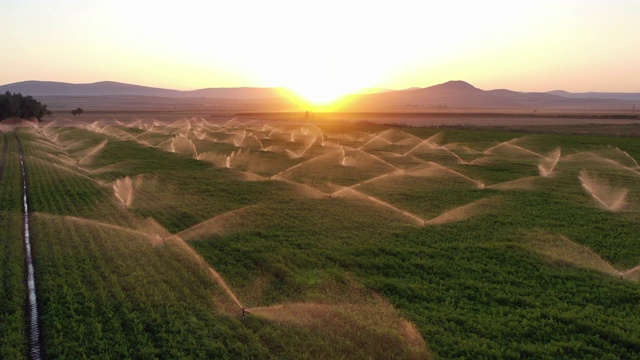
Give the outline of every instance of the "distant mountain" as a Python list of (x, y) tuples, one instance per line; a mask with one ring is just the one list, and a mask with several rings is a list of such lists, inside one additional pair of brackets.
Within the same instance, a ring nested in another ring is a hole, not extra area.
[(0, 91), (4, 92), (8, 91), (17, 92), (34, 96), (92, 96), (115, 95), (135, 95), (175, 97), (181, 92), (173, 90), (148, 87), (108, 81), (86, 84), (74, 84), (61, 82), (39, 81), (24, 81), (0, 86)]
[(635, 101), (640, 101), (640, 93), (621, 93), (599, 92), (573, 93), (562, 90), (557, 90), (546, 92), (549, 94), (560, 96), (565, 98), (578, 99), (610, 99), (614, 100)]
[(377, 88), (373, 87), (375, 88), (364, 88), (357, 92), (360, 94), (366, 94), (381, 93), (386, 92), (393, 91), (393, 90), (385, 88)]
[[(634, 101), (640, 101), (640, 94), (606, 93), (588, 93), (574, 94), (563, 91), (528, 93), (504, 89), (488, 90), (479, 89), (466, 82), (458, 80), (423, 88), (412, 88), (400, 90), (370, 89), (360, 94), (351, 95), (350, 100), (343, 109), (359, 111), (367, 110), (380, 111), (445, 109), (478, 108), (542, 109), (547, 108), (614, 109), (631, 109)], [(286, 89), (249, 87), (233, 88), (209, 88), (190, 91), (183, 91), (135, 85), (109, 81), (85, 84), (73, 84), (60, 82), (38, 81), (26, 81), (0, 86), (0, 94), (8, 91), (31, 95), (49, 103), (58, 108), (74, 107), (84, 99), (88, 103), (94, 104), (94, 108), (111, 108), (122, 107), (124, 103), (134, 103), (138, 106), (154, 107), (161, 103), (168, 107), (190, 106), (212, 107), (231, 106), (255, 109), (267, 107), (281, 109), (290, 109), (294, 105), (286, 95)]]
[(440, 109), (449, 108), (565, 108), (572, 107), (589, 108), (604, 107), (616, 104), (621, 100), (603, 99), (574, 99), (548, 93), (530, 93), (520, 92), (504, 89), (489, 90), (487, 91), (479, 89), (464, 81), (450, 81), (445, 83), (424, 88), (400, 90), (376, 94), (370, 94), (353, 97), (350, 106), (358, 109), (371, 108), (436, 108)]
[(61, 82), (39, 81), (24, 81), (0, 86), (0, 92), (3, 93), (7, 91), (31, 95), (35, 97), (40, 96), (146, 96), (180, 98), (196, 98), (200, 97), (243, 100), (276, 98), (281, 96), (277, 88), (256, 88), (250, 87), (228, 88), (211, 88), (188, 91), (183, 91), (151, 87), (108, 81), (84, 84), (74, 84)]

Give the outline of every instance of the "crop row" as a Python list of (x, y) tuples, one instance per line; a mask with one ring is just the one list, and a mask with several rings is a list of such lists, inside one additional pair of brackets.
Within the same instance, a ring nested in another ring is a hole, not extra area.
[[(316, 331), (279, 325), (252, 317), (242, 320), (219, 312), (226, 297), (207, 272), (178, 241), (159, 242), (152, 232), (147, 235), (128, 228), (113, 227), (121, 217), (134, 215), (143, 211), (134, 207), (132, 211), (115, 207), (110, 204), (113, 198), (100, 199), (101, 188), (79, 174), (42, 161), (37, 161), (37, 144), (33, 137), (23, 133), (25, 148), (32, 155), (27, 159), (33, 187), (32, 207), (42, 209), (33, 216), (33, 234), (40, 290), (43, 333), (47, 355), (52, 358), (106, 356), (117, 358), (138, 357), (175, 358), (291, 358), (302, 355), (340, 358), (348, 354), (372, 354), (373, 350), (361, 346), (363, 341), (353, 341), (336, 336), (329, 331)], [(210, 167), (176, 155), (168, 155), (167, 168), (176, 170), (170, 173), (150, 172), (149, 177), (157, 176), (159, 183), (141, 191), (139, 202), (151, 204), (166, 195), (185, 197), (168, 209), (156, 205), (157, 214), (167, 213), (167, 219), (174, 217), (173, 208), (183, 212), (191, 207), (202, 210), (197, 219), (178, 225), (180, 229), (219, 213), (242, 206), (275, 200), (284, 205), (291, 199), (305, 198), (296, 193), (296, 188), (281, 182), (240, 182), (234, 173), (228, 170), (215, 171)], [(93, 190), (92, 206), (77, 207), (70, 201), (63, 199), (68, 188), (68, 184)], [(379, 344), (381, 351), (398, 352), (397, 348), (384, 349), (384, 345)], [(46, 202), (60, 202), (55, 207)], [(170, 192), (165, 185), (172, 185)], [(315, 204), (307, 204), (309, 210)]]
[(24, 261), (22, 237), (21, 174), (16, 142), (12, 133), (0, 136), (0, 149), (5, 149), (0, 155), (0, 218), (0, 358), (6, 359), (26, 357), (27, 349), (25, 315), (24, 311), (25, 305)]
[[(264, 305), (292, 301), (321, 301), (330, 297), (331, 284), (349, 276), (391, 300), (417, 326), (437, 355), (444, 357), (605, 357), (609, 355), (631, 358), (640, 354), (638, 306), (640, 294), (637, 284), (537, 256), (523, 242), (532, 234), (543, 231), (561, 235), (587, 246), (617, 267), (628, 268), (640, 264), (638, 213), (631, 208), (621, 214), (600, 209), (576, 178), (584, 163), (568, 161), (553, 178), (538, 178), (532, 188), (507, 190), (478, 189), (460, 177), (386, 179), (362, 185), (360, 190), (396, 205), (428, 216), (488, 196), (499, 198), (488, 212), (459, 223), (416, 227), (388, 208), (360, 198), (309, 198), (301, 186), (281, 181), (246, 181), (235, 169), (216, 168), (183, 155), (170, 153), (111, 138), (87, 169), (115, 166), (95, 177), (65, 164), (39, 161), (37, 138), (24, 134), (27, 143), (34, 207), (41, 210), (33, 223), (38, 267), (44, 288), (43, 324), (47, 349), (54, 356), (81, 357), (106, 353), (118, 358), (142, 354), (160, 357), (289, 357), (304, 346), (307, 356), (340, 358), (339, 353), (354, 346), (346, 339), (293, 327), (281, 327), (251, 316), (243, 321), (220, 314), (221, 290), (174, 240), (153, 247), (146, 236), (110, 225), (126, 225), (152, 216), (173, 234), (226, 212), (224, 232), (212, 227), (189, 243), (219, 272), (247, 305)], [(469, 175), (490, 176), (495, 181), (535, 175), (535, 163), (502, 156), (502, 167), (476, 167), (446, 163)], [(587, 137), (558, 137), (541, 135), (521, 141), (536, 152), (547, 153), (560, 144), (574, 152), (600, 148)], [(141, 175), (130, 209), (117, 208), (109, 186), (103, 187), (86, 177), (107, 181)], [(509, 133), (446, 132), (443, 138), (482, 150), (519, 135)], [(633, 205), (638, 188), (636, 175), (614, 168), (600, 176), (629, 189), (629, 201)], [(607, 138), (602, 141), (637, 156), (639, 149), (622, 140)], [(331, 168), (309, 168), (313, 175), (325, 179), (346, 174), (323, 173)], [(64, 140), (70, 142), (89, 131), (77, 129)], [(304, 181), (304, 172), (292, 174), (294, 180)], [(94, 135), (94, 144), (103, 141), (104, 135)], [(91, 333), (102, 333), (103, 343)], [(70, 214), (84, 219), (63, 218)]]
[[(321, 211), (300, 217), (300, 207), (283, 207), (270, 213), (274, 226), (196, 240), (191, 244), (229, 278), (230, 283), (240, 285), (239, 294), (268, 302), (314, 297), (333, 273), (354, 273), (363, 283), (387, 297), (414, 321), (437, 354), (445, 358), (517, 356), (524, 353), (534, 357), (602, 357), (612, 353), (630, 359), (640, 353), (640, 340), (635, 330), (640, 324), (637, 314), (640, 294), (637, 284), (604, 276), (600, 274), (543, 261), (520, 246), (518, 234), (528, 230), (507, 224), (511, 219), (485, 217), (455, 225), (423, 228), (388, 228), (392, 224), (381, 222), (356, 231), (358, 223), (352, 223), (353, 232), (335, 225), (327, 232), (327, 224), (312, 219), (319, 214), (326, 221), (335, 224), (339, 222)], [(336, 216), (351, 220), (360, 214), (334, 210)], [(256, 295), (256, 283), (266, 288)]]
[[(46, 353), (53, 358), (75, 358), (107, 355), (116, 358), (150, 357), (165, 358), (181, 358), (185, 357), (212, 358), (242, 356), (248, 341), (237, 321), (216, 315), (212, 294), (217, 290), (205, 271), (194, 263), (177, 248), (151, 246), (146, 236), (109, 228), (95, 223), (79, 223), (55, 215), (36, 215), (33, 224), (33, 235), (36, 245), (41, 301), (42, 324)], [(260, 345), (250, 347), (254, 356), (259, 355)]]

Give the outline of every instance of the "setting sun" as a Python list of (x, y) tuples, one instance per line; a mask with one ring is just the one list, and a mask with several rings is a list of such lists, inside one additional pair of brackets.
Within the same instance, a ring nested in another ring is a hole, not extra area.
[(316, 85), (312, 84), (310, 86), (293, 88), (292, 91), (310, 104), (317, 106), (326, 106), (330, 105), (335, 101), (341, 97), (345, 95), (345, 90), (328, 86), (323, 86), (323, 84)]
[(342, 87), (338, 85), (327, 82), (318, 82), (305, 84), (293, 85), (286, 87), (289, 91), (287, 95), (295, 101), (311, 109), (327, 109), (336, 107), (347, 96), (358, 92), (361, 90), (347, 87)]
[[(32, 0), (18, 1), (10, 0), (1, 25), (6, 29), (22, 29), (20, 37), (7, 37), (6, 48), (15, 49), (0, 60), (0, 68), (12, 70), (0, 74), (0, 83), (33, 79), (87, 82), (106, 80), (185, 90), (213, 87), (259, 86), (288, 88), (314, 105), (326, 105), (346, 94), (372, 87), (394, 89), (429, 86), (449, 80), (462, 78), (482, 88), (507, 87), (524, 91), (539, 91), (562, 87), (566, 90), (593, 90), (586, 81), (596, 79), (598, 90), (627, 91), (635, 90), (638, 78), (635, 61), (640, 51), (631, 45), (638, 5), (631, 2), (617, 1), (617, 6), (596, 2), (581, 3), (544, 1), (494, 2), (422, 2), (405, 0), (364, 2), (260, 1), (251, 0), (211, 2), (184, 0), (179, 7), (170, 1), (157, 1), (152, 7), (145, 1), (75, 2), (64, 0), (53, 5), (41, 4)], [(13, 13), (47, 20), (25, 28), (19, 16)], [(43, 53), (55, 55), (43, 67), (39, 55)], [(82, 43), (82, 52), (65, 52), (58, 49), (74, 47)]]
[(640, 49), (637, 32), (640, 0), (153, 0), (2, 0), (0, 87), (0, 359), (158, 358), (187, 359), (420, 359), (495, 358), (640, 359)]

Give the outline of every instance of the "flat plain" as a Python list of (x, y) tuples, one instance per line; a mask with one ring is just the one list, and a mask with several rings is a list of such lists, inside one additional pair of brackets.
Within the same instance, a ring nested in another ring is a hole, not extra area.
[(0, 289), (0, 358), (21, 358), (27, 353), (22, 243), (21, 186), (18, 140), (24, 151), (44, 353), (50, 358), (325, 358), (631, 358), (640, 356), (640, 246), (640, 141), (630, 137), (381, 125), (373, 123), (347, 124), (241, 118), (214, 122), (198, 116), (167, 121), (152, 118), (75, 120), (60, 118), (37, 125), (2, 129), (0, 167), (1, 284)]

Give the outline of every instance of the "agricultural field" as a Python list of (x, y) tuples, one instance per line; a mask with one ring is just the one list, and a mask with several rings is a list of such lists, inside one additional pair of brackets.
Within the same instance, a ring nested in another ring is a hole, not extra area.
[(276, 359), (463, 358), (640, 358), (640, 141), (634, 138), (384, 126), (252, 120), (237, 118), (218, 124), (199, 118), (185, 118), (173, 122), (144, 119), (127, 122), (109, 119), (86, 122), (60, 118), (40, 125), (5, 129), (0, 138), (0, 258), (0, 358), (22, 358), (27, 354), (21, 188), (18, 140), (24, 153), (43, 351), (47, 358), (272, 358)]

